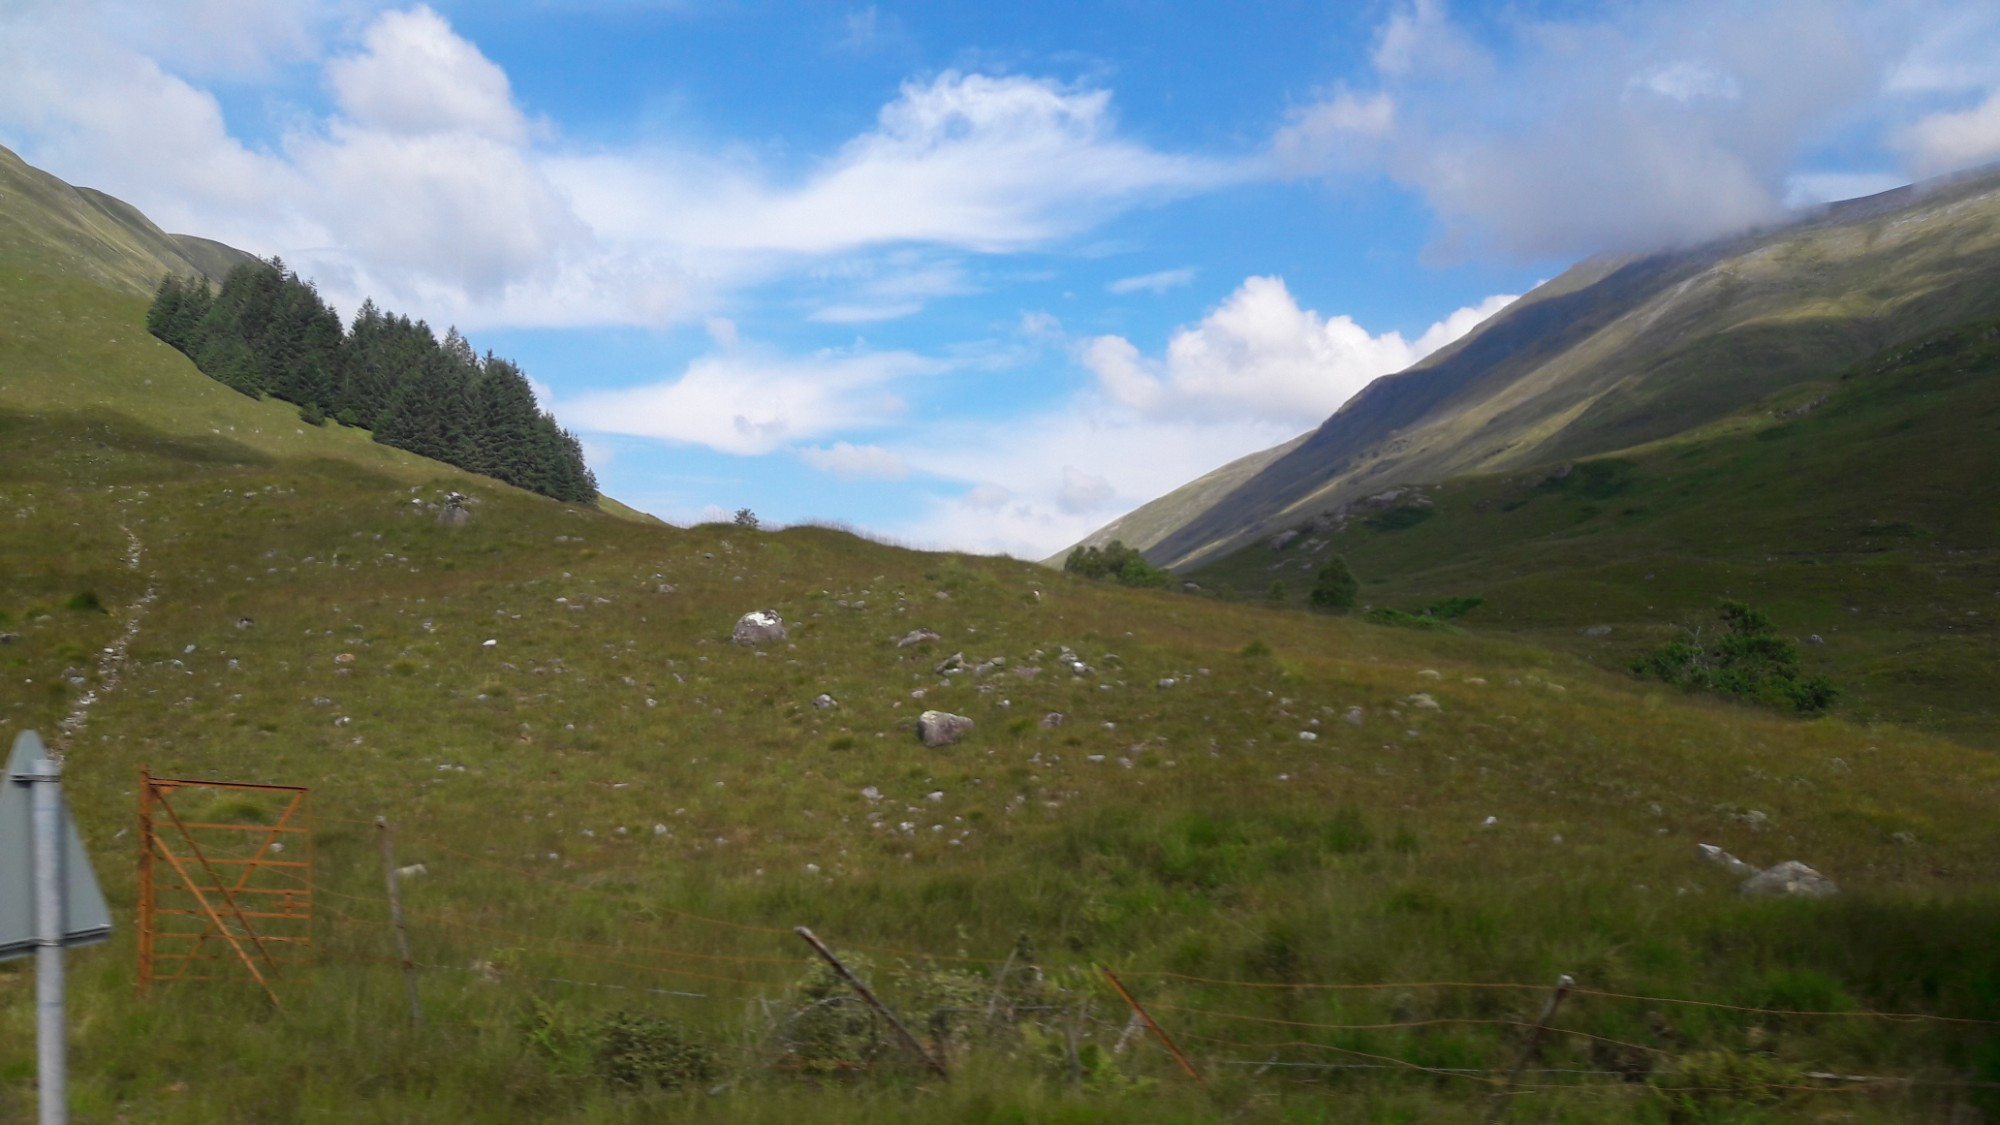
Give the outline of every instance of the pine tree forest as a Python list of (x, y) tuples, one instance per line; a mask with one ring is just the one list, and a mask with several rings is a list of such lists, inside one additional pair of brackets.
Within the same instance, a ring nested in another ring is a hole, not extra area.
[(147, 319), (149, 332), (189, 356), (203, 373), (253, 398), (268, 396), (299, 406), (301, 419), (317, 425), (329, 421), (370, 429), (375, 440), (563, 501), (594, 503), (598, 491), (577, 439), (539, 408), (525, 376), (515, 364), (488, 352), (482, 359), (454, 328), (439, 342), (426, 323), (383, 311), (365, 300), (348, 330), (312, 286), (275, 258), (237, 266), (216, 290), (204, 279), (169, 276), (161, 282)]

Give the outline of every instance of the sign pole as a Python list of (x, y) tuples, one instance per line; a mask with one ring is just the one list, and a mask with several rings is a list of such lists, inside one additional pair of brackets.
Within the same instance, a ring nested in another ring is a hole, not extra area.
[(62, 806), (59, 765), (44, 757), (30, 764), (28, 773), (16, 776), (32, 785), (37, 942), (36, 959), (38, 1078), (39, 1118), (41, 1125), (63, 1125), (67, 1121), (64, 958), (65, 922), (62, 863)]

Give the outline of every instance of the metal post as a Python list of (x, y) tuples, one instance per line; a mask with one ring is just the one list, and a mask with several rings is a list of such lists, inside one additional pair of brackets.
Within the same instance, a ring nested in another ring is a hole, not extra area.
[(950, 1078), (943, 1063), (929, 1053), (914, 1036), (860, 980), (836, 957), (832, 951), (805, 926), (797, 926), (794, 931), (812, 947), (861, 998), (888, 1022), (908, 1049), (921, 1058), (928, 1067), (942, 1078)]
[(1494, 1095), (1493, 1107), (1488, 1118), (1489, 1123), (1498, 1122), (1506, 1112), (1507, 1104), (1505, 1098), (1534, 1054), (1540, 1039), (1566, 995), (1575, 985), (1574, 978), (1563, 973), (1558, 979), (1555, 989), (1546, 1002), (1529, 1034), (1520, 1056)]
[(401, 905), (390, 831), (385, 818), (378, 815), (375, 822), (380, 834), (381, 848), (385, 865), (385, 877), (392, 922), (397, 935), (398, 948), (405, 979), (412, 1026), (420, 1024), (421, 1016), (415, 969), (409, 946)]
[(30, 766), (31, 773), (16, 776), (33, 784), (33, 821), (36, 903), (36, 965), (39, 1122), (43, 1125), (64, 1125), (67, 1119), (65, 988), (63, 950), (65, 918), (62, 864), (62, 809), (59, 764), (45, 757)]

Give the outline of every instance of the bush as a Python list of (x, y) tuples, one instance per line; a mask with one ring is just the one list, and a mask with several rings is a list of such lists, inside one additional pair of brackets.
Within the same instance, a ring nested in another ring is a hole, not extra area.
[(720, 1071), (713, 1050), (702, 1044), (688, 1040), (677, 1026), (659, 1018), (620, 1012), (600, 1020), (595, 1029), (596, 1040), (594, 1060), (596, 1072), (609, 1084), (627, 1088), (653, 1087), (667, 1089), (713, 1081)]
[(66, 608), (73, 611), (104, 613), (108, 612), (95, 591), (85, 590), (71, 597), (65, 604)]
[(1388, 607), (1382, 607), (1370, 611), (1365, 617), (1370, 623), (1430, 631), (1455, 632), (1454, 627), (1437, 617), (1426, 614), (1408, 612)]
[(298, 416), (302, 422), (317, 427), (324, 426), (327, 420), (327, 416), (317, 404), (309, 404), (299, 410)]
[(1309, 602), (1316, 607), (1337, 612), (1353, 608), (1358, 594), (1359, 585), (1342, 557), (1334, 556), (1316, 575), (1314, 585), (1308, 596)]
[(738, 509), (734, 515), (733, 522), (735, 526), (748, 530), (758, 530), (761, 526), (760, 521), (752, 509), (746, 507)]
[(1072, 550), (1064, 564), (1065, 571), (1096, 579), (1110, 578), (1122, 585), (1134, 587), (1164, 587), (1171, 581), (1171, 573), (1148, 563), (1140, 552), (1117, 539), (1100, 548), (1096, 546), (1080, 546)]
[(1656, 678), (1691, 691), (1706, 691), (1772, 706), (1787, 707), (1804, 714), (1825, 711), (1839, 697), (1839, 690), (1827, 679), (1800, 677), (1796, 648), (1775, 633), (1771, 619), (1741, 602), (1722, 601), (1717, 610), (1725, 631), (1718, 637), (1706, 640), (1699, 629), (1689, 631), (1632, 664), (1635, 674)]

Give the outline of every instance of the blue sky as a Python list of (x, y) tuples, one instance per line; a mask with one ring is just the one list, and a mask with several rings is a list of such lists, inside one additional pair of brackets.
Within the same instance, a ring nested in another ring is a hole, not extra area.
[(1477, 4), (1419, 0), (1344, 3), (776, 4), (623, 0), (400, 4), (360, 0), (6, 0), (0, 4), (0, 142), (61, 177), (125, 197), (167, 227), (282, 256), (345, 310), (365, 295), (521, 362), (558, 418), (581, 434), (606, 492), (679, 523), (751, 507), (771, 523), (836, 520), (909, 543), (1039, 557), (1202, 472), (1310, 429), (1370, 379), (1413, 363), (1581, 257), (1682, 244), (1785, 218), (1797, 208), (2000, 159), (2000, 10), (1944, 0)]

